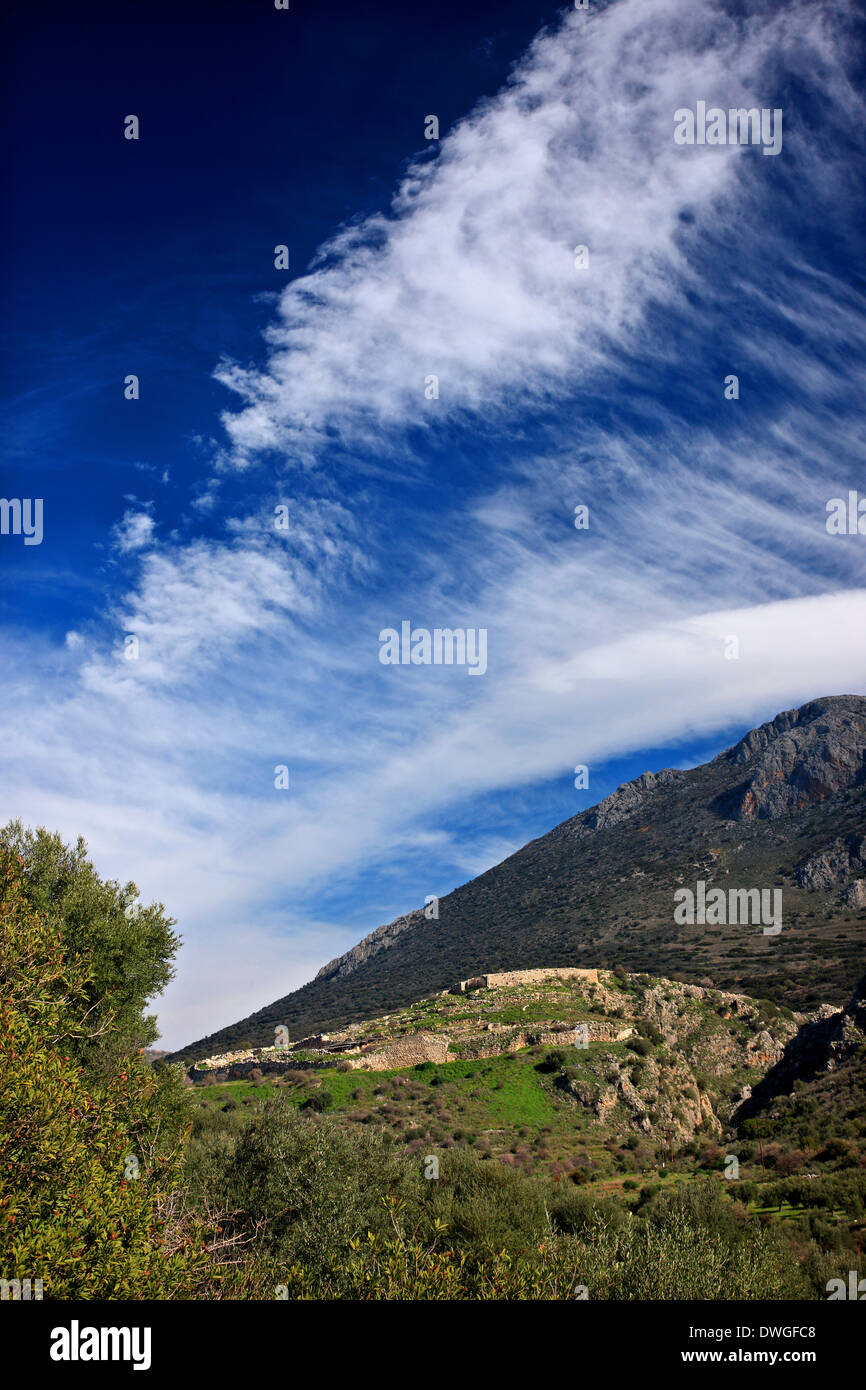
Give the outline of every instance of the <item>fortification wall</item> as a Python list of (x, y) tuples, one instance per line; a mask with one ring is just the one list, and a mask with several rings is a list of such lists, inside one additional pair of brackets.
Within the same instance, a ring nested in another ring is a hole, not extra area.
[(550, 979), (582, 979), (590, 983), (598, 983), (598, 970), (569, 967), (545, 968), (493, 973), (470, 978), (459, 982), (458, 990), (463, 993), (474, 989), (504, 987), (526, 984), (540, 983)]
[(359, 1055), (347, 1055), (342, 1059), (354, 1069), (384, 1070), (415, 1066), (427, 1061), (441, 1063), (454, 1059), (449, 1057), (449, 1037), (424, 1031), (396, 1039), (385, 1047), (363, 1052)]

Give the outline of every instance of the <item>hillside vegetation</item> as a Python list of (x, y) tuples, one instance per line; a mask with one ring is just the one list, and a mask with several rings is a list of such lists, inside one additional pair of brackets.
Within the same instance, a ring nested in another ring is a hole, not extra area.
[[(327, 1038), (307, 1039), (297, 1050), (261, 1049), (256, 1056), (210, 1058), (192, 1068), (196, 1113), (188, 1165), (204, 1189), (220, 1184), (236, 1206), (230, 1229), (247, 1237), (257, 1220), (262, 1242), (246, 1277), (267, 1279), (278, 1269), (285, 1296), (719, 1298), (822, 1297), (844, 1260), (857, 1261), (863, 1230), (866, 1166), (862, 1101), (866, 1048), (852, 1015), (827, 1008), (805, 1017), (765, 1001), (622, 971), (602, 973), (597, 984), (559, 979), (434, 997)], [(823, 1026), (848, 1038), (831, 1071), (797, 1077), (791, 1098), (773, 1095), (772, 1074), (794, 1064), (803, 1034)], [(362, 1164), (356, 1211), (340, 1257), (320, 1233), (341, 1199), (341, 1163)], [(455, 1060), (414, 1062), (381, 1070), (365, 1065), (407, 1041), (431, 1049), (447, 1040)], [(770, 1096), (769, 1109), (745, 1114), (757, 1086)], [(287, 1196), (305, 1225), (283, 1221)], [(297, 1154), (306, 1176), (301, 1178), (286, 1154)], [(582, 1024), (588, 1036), (585, 1047), (573, 1039)]]

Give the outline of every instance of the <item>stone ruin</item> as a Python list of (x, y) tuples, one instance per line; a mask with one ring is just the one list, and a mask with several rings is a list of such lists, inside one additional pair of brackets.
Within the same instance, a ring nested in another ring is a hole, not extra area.
[[(456, 1058), (450, 1047), (452, 1039), (449, 1034), (421, 1031), (394, 1038), (380, 1037), (361, 1045), (355, 1037), (363, 1025), (353, 1024), (341, 1032), (310, 1035), (283, 1047), (248, 1048), (215, 1056), (195, 1064), (187, 1074), (192, 1078), (219, 1072), (219, 1079), (239, 1079), (262, 1067), (275, 1069), (347, 1066), (353, 1069), (380, 1070), (407, 1068), (425, 1062), (441, 1063)], [(598, 969), (560, 967), (491, 973), (461, 981), (443, 994), (470, 993), (478, 990), (538, 984), (550, 980), (581, 980), (594, 984), (599, 984)], [(534, 1044), (550, 1045), (574, 1042), (574, 1026), (529, 1031), (517, 1030), (511, 1025), (481, 1023), (481, 1030), (489, 1035), (486, 1041), (476, 1040), (470, 1055), (481, 1057), (496, 1055), (504, 1046), (509, 1052)], [(592, 1022), (588, 1026), (591, 1041), (618, 1041), (630, 1035), (632, 1028), (620, 1029), (608, 1022)], [(293, 1056), (297, 1052), (308, 1054), (306, 1060)], [(310, 1053), (316, 1054), (315, 1060), (309, 1060)]]
[(540, 983), (552, 979), (582, 979), (590, 983), (599, 984), (598, 970), (568, 967), (561, 968), (544, 968), (486, 974), (460, 981), (453, 992), (465, 993), (480, 989)]

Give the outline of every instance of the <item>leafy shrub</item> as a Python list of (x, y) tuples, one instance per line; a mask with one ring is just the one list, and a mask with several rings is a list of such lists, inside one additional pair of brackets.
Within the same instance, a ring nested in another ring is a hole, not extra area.
[(637, 1031), (639, 1035), (647, 1040), (654, 1046), (660, 1046), (664, 1041), (664, 1035), (653, 1022), (644, 1020), (637, 1024)]
[(69, 1040), (68, 1051), (92, 1072), (120, 1057), (132, 1055), (154, 1042), (158, 1035), (155, 1017), (144, 1014), (149, 1000), (160, 994), (174, 975), (173, 959), (180, 942), (162, 904), (140, 905), (136, 884), (102, 880), (87, 856), (87, 846), (81, 837), (73, 848), (43, 828), (32, 831), (23, 827), (20, 821), (11, 821), (0, 830), (0, 850), (6, 863), (20, 866), (19, 890), (25, 904), (51, 922), (67, 958), (81, 957), (87, 964), (79, 986), (91, 1012), (89, 1028)]
[(93, 1010), (94, 976), (89, 956), (69, 951), (51, 913), (34, 910), (18, 859), (0, 854), (0, 1052), (5, 1076), (0, 1095), (0, 1275), (8, 1279), (42, 1278), (47, 1298), (88, 1299), (181, 1297), (205, 1276), (200, 1229), (179, 1219), (179, 1154), (166, 1123), (164, 1141), (154, 1136), (160, 1129), (153, 1109), (166, 1092), (161, 1081), (137, 1057), (85, 1069), (79, 1058), (93, 1055), (95, 1025), (103, 1038), (113, 1016), (104, 1008)]
[(301, 1109), (321, 1113), (327, 1110), (333, 1103), (333, 1095), (325, 1089), (321, 1088), (314, 1091), (302, 1102)]
[(513, 1250), (525, 1247), (542, 1238), (548, 1227), (545, 1198), (549, 1189), (541, 1179), (526, 1176), (501, 1164), (481, 1162), (467, 1149), (455, 1149), (442, 1159), (439, 1182), (427, 1184), (423, 1209), (428, 1219), (438, 1219), (446, 1224), (450, 1237), (466, 1251), (476, 1257), (486, 1249)]
[[(213, 1195), (234, 1211), (230, 1224), (234, 1234), (245, 1241), (257, 1237), (258, 1253), (276, 1274), (299, 1259), (313, 1269), (326, 1269), (331, 1259), (346, 1255), (351, 1240), (369, 1231), (385, 1233), (387, 1222), (382, 1197), (402, 1194), (412, 1185), (413, 1175), (405, 1159), (385, 1137), (366, 1126), (344, 1131), (330, 1118), (305, 1117), (281, 1094), (266, 1103), (245, 1128), (229, 1158)], [(255, 1279), (260, 1272), (254, 1263), (248, 1277)]]
[(560, 1071), (565, 1065), (568, 1059), (568, 1053), (559, 1047), (548, 1051), (542, 1062), (538, 1064), (538, 1070), (547, 1073), (552, 1073)]

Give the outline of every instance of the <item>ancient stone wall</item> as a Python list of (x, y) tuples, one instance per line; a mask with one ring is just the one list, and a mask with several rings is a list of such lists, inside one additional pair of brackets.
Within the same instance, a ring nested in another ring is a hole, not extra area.
[(481, 1034), (459, 1039), (461, 1058), (474, 1060), (498, 1056), (532, 1046), (561, 1047), (583, 1046), (590, 1043), (624, 1041), (635, 1033), (633, 1026), (623, 1027), (619, 1021), (599, 1020), (592, 1019), (584, 1022), (585, 1032), (578, 1032), (579, 1025), (560, 1025), (545, 1029), (524, 1029), (514, 1030), (513, 1026), (488, 1024)]
[(598, 970), (568, 967), (546, 968), (494, 973), (471, 978), (460, 982), (458, 988), (463, 993), (474, 989), (504, 987), (517, 985), (539, 983), (552, 979), (583, 979), (590, 983), (598, 983)]
[(397, 1039), (382, 1048), (357, 1055), (346, 1055), (343, 1060), (356, 1069), (384, 1070), (415, 1066), (427, 1061), (441, 1063), (449, 1060), (449, 1040), (445, 1035), (420, 1032)]

